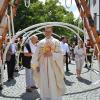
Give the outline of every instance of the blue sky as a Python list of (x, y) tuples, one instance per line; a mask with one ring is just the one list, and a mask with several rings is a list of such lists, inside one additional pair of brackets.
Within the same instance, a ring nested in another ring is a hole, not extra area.
[[(79, 12), (76, 5), (75, 0), (72, 0), (72, 4), (70, 8), (67, 8), (65, 4), (65, 0), (58, 0), (62, 3), (60, 4), (63, 5), (67, 10), (72, 11), (76, 19), (77, 18), (79, 17)], [(67, 4), (67, 6), (70, 6), (71, 2), (71, 0), (66, 0)], [(45, 2), (45, 0), (41, 0), (39, 1)]]

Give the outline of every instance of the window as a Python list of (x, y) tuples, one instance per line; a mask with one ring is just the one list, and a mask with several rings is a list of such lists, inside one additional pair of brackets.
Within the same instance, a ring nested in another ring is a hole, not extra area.
[(93, 4), (95, 7), (96, 1), (96, 0), (93, 0)]
[(94, 23), (97, 27), (97, 13), (94, 13)]

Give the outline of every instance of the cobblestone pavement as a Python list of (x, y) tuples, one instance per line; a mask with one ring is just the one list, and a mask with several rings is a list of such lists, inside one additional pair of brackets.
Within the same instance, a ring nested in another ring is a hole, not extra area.
[[(82, 78), (81, 80), (77, 80), (75, 72), (75, 62), (72, 61), (71, 65), (70, 63), (69, 66), (70, 71), (69, 73), (65, 73), (66, 77), (65, 76), (66, 90), (65, 94), (62, 98), (64, 99), (62, 100), (100, 100), (100, 83), (99, 78), (100, 80), (100, 74), (98, 73), (99, 69), (98, 64), (97, 66), (97, 61), (95, 61), (97, 60), (93, 61), (93, 65), (91, 70), (89, 70), (85, 68), (83, 68), (82, 75), (81, 73)], [(27, 93), (25, 90), (25, 72), (23, 68), (22, 70), (21, 70), (17, 73), (15, 73), (15, 79), (10, 82), (7, 82), (7, 76), (6, 71), (5, 69), (4, 76), (5, 76), (4, 79), (4, 87), (2, 91), (0, 93), (0, 100), (40, 100), (39, 97), (40, 97), (39, 92), (40, 94), (39, 90), (33, 90), (33, 92), (31, 93)]]

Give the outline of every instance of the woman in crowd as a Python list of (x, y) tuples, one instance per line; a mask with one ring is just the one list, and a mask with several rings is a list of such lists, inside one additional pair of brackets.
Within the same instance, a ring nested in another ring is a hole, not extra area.
[(85, 50), (83, 42), (80, 40), (78, 41), (78, 45), (75, 46), (74, 52), (75, 56), (76, 68), (77, 78), (80, 78), (80, 76), (85, 59), (86, 51), (87, 50)]

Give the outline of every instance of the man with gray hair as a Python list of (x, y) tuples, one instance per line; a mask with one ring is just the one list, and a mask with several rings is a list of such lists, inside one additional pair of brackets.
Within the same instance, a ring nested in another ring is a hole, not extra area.
[(32, 54), (34, 54), (37, 47), (38, 37), (34, 35), (34, 37), (33, 35), (30, 41), (29, 39), (29, 42), (25, 44), (24, 51), (24, 57), (23, 64), (25, 68), (26, 76), (26, 91), (28, 92), (32, 92), (32, 87), (33, 89), (37, 89), (37, 87), (35, 85), (35, 81), (33, 79), (33, 72), (31, 68), (31, 63), (30, 65), (31, 62)]

